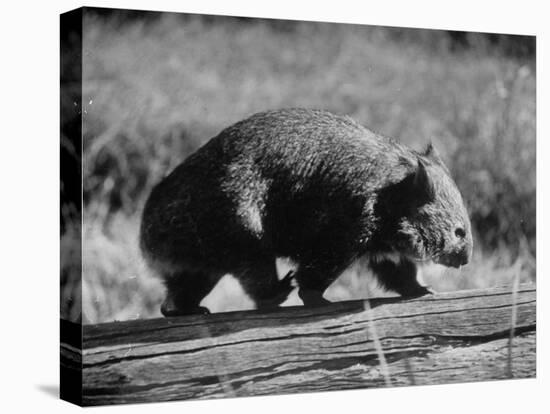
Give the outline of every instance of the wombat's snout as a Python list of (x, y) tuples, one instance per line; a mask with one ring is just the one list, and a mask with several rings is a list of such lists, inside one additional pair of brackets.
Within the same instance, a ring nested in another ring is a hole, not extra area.
[(461, 266), (465, 265), (470, 261), (472, 254), (472, 249), (471, 245), (467, 245), (458, 250), (452, 252), (447, 254), (441, 255), (436, 262), (448, 266), (458, 268)]

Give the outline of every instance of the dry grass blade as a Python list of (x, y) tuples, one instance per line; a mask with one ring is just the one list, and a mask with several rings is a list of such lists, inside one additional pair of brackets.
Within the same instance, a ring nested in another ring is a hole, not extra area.
[(414, 375), (413, 368), (412, 370), (412, 365), (409, 358), (405, 358), (404, 361), (406, 372), (408, 378), (410, 383), (410, 385), (416, 385), (416, 381)]
[(518, 258), (514, 266), (514, 276), (512, 290), (512, 305), (511, 320), (510, 331), (508, 347), (507, 373), (509, 378), (513, 378), (513, 362), (512, 364), (513, 357), (512, 353), (513, 349), (513, 339), (515, 335), (515, 329), (517, 318), (517, 295), (519, 287), (519, 283), (522, 266), (522, 261)]
[(363, 301), (365, 311), (366, 311), (368, 319), (368, 326), (373, 340), (380, 364), (381, 371), (384, 378), (385, 384), (387, 387), (391, 386), (391, 381), (389, 373), (389, 369), (379, 337), (377, 333), (376, 327), (374, 321), (372, 317), (372, 308), (371, 310), (369, 299)]
[[(233, 398), (237, 397), (235, 390), (231, 384), (229, 377), (225, 374), (217, 374), (218, 380), (221, 387), (223, 391), (223, 394), (229, 398)], [(214, 338), (210, 331), (209, 327), (206, 325), (201, 325), (202, 337), (206, 338), (210, 338), (214, 341)], [(212, 372), (218, 372), (218, 367), (214, 366), (212, 368)]]

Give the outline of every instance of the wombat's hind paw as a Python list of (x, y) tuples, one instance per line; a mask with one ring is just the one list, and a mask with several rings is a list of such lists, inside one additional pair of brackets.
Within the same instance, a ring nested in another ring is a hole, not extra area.
[(289, 293), (293, 290), (296, 285), (292, 282), (295, 281), (295, 275), (294, 271), (290, 270), (279, 282), (279, 287), (281, 291), (285, 291)]
[(161, 306), (161, 312), (163, 316), (168, 317), (181, 316), (188, 315), (201, 314), (205, 315), (206, 314), (210, 314), (210, 311), (205, 307), (199, 306), (191, 308), (180, 308), (173, 306), (172, 302), (165, 301)]
[(295, 287), (294, 280), (294, 271), (289, 271), (278, 283), (272, 298), (265, 300), (263, 304), (258, 304), (258, 308), (272, 308), (277, 307), (288, 298), (288, 296), (292, 291)]

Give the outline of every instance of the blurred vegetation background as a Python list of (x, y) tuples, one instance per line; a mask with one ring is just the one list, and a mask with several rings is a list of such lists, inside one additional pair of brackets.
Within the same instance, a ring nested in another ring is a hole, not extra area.
[[(536, 192), (535, 183), (535, 41), (533, 37), (241, 18), (86, 9), (83, 40), (83, 177), (84, 181), (83, 242), (83, 323), (91, 323), (158, 316), (163, 294), (162, 284), (151, 276), (140, 257), (137, 241), (141, 209), (150, 190), (161, 178), (223, 128), (260, 110), (297, 106), (321, 108), (351, 116), (369, 128), (395, 138), (420, 151), (430, 139), (442, 154), (467, 202), (475, 234), (475, 251), (473, 263), (459, 271), (433, 265), (422, 270), (424, 279), (437, 290), (451, 290), (509, 284), (514, 274), (512, 265), (520, 263), (522, 281), (535, 279)], [(372, 294), (373, 285), (358, 266), (345, 273), (329, 290), (327, 297), (338, 301)], [(205, 302), (214, 311), (249, 308), (253, 305), (230, 277), (224, 278)], [(287, 304), (300, 303), (293, 293)]]

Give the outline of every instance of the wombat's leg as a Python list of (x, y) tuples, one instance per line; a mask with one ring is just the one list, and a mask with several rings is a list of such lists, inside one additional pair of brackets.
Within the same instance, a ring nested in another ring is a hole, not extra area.
[(276, 269), (275, 258), (259, 261), (255, 261), (248, 264), (244, 270), (235, 275), (239, 280), (245, 291), (255, 303), (258, 309), (266, 309), (275, 308), (285, 301), (290, 293), (295, 287), (292, 283), (294, 276), (292, 271), (288, 272), (280, 281)]
[(185, 270), (165, 277), (165, 284), (167, 291), (166, 299), (161, 306), (161, 313), (165, 316), (176, 316), (192, 314), (205, 314), (210, 313), (207, 308), (199, 306), (202, 299), (209, 293), (219, 280), (221, 276), (213, 275), (201, 270)]
[(393, 261), (388, 259), (376, 259), (370, 260), (370, 266), (383, 288), (394, 291), (405, 297), (417, 297), (432, 293), (427, 287), (421, 285), (417, 279), (417, 267), (414, 262), (405, 258), (401, 258), (397, 261)]

